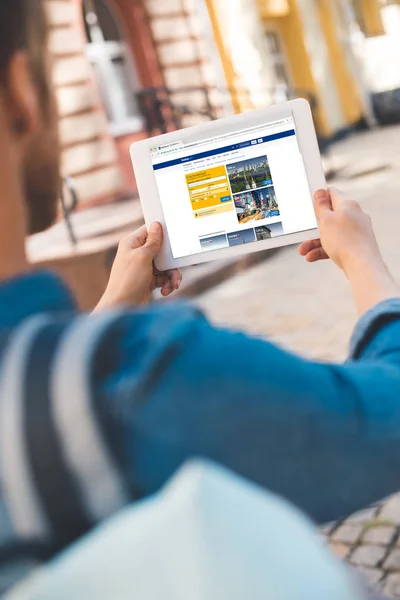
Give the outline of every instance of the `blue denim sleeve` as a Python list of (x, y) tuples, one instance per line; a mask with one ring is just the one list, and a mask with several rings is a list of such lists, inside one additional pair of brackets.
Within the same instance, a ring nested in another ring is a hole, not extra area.
[(306, 361), (267, 342), (237, 333), (214, 328), (194, 309), (179, 306), (161, 310), (154, 309), (128, 317), (114, 346), (108, 341), (108, 350), (118, 362), (102, 380), (98, 393), (108, 416), (108, 428), (118, 449), (134, 497), (143, 497), (156, 491), (187, 458), (196, 456), (212, 459), (292, 501), (319, 522), (337, 519), (398, 490), (400, 484), (400, 300), (379, 307), (360, 322), (353, 341), (352, 360), (344, 365), (328, 365)]
[(359, 321), (354, 332), (351, 342), (350, 353), (350, 357), (354, 359), (367, 358), (381, 358), (391, 356), (393, 361), (394, 355), (400, 353), (400, 298), (393, 298), (377, 305), (364, 315)]

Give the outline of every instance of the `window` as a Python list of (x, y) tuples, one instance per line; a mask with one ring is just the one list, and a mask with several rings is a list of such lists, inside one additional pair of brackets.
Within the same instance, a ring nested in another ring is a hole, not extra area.
[(267, 31), (266, 34), (267, 44), (275, 76), (276, 85), (285, 87), (286, 89), (290, 87), (290, 79), (287, 66), (286, 57), (278, 33), (271, 31)]
[(105, 0), (83, 0), (83, 12), (87, 41), (87, 54), (93, 66), (97, 82), (113, 135), (117, 136), (139, 131), (143, 128), (143, 122), (134, 92), (139, 89), (137, 76), (130, 55), (128, 47), (122, 37), (117, 23), (112, 12)]

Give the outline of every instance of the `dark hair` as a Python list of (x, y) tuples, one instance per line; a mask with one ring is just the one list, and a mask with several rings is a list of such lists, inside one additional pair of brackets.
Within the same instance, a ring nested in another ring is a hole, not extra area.
[(47, 24), (43, 0), (0, 0), (0, 83), (4, 83), (9, 63), (13, 55), (19, 51), (26, 51), (30, 57), (32, 73), (41, 95), (46, 96), (48, 91), (47, 75), (45, 61), (45, 52), (47, 41)]

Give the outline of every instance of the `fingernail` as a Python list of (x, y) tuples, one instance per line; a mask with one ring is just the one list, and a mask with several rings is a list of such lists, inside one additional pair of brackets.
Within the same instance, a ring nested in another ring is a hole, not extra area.
[(181, 280), (178, 280), (176, 283), (176, 290), (177, 290), (179, 289), (181, 284)]
[(326, 190), (322, 189), (315, 191), (315, 200), (324, 200), (328, 197), (328, 193)]
[(151, 225), (149, 232), (150, 233), (158, 234), (161, 233), (162, 229), (161, 223), (155, 222)]

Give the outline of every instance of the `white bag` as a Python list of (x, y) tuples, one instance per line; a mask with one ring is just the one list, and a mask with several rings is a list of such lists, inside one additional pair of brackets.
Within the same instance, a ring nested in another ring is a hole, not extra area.
[(345, 566), (330, 554), (315, 527), (288, 503), (218, 466), (204, 461), (194, 461), (186, 465), (160, 493), (127, 509), (106, 523), (51, 563), (48, 567), (7, 596), (7, 600), (358, 600), (365, 598)]

